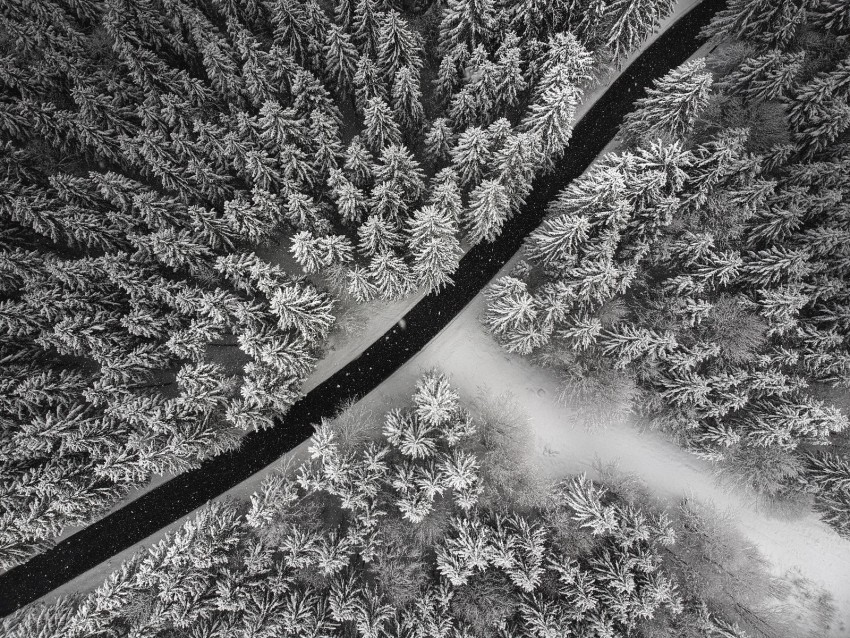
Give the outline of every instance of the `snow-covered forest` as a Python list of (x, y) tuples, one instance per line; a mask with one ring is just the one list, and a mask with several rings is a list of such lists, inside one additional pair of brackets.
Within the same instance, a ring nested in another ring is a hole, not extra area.
[[(523, 429), (501, 410), (471, 414), (442, 374), (431, 373), (420, 379), (409, 407), (389, 411), (378, 424), (372, 415), (352, 410), (318, 426), (309, 449), (310, 459), (293, 474), (271, 474), (248, 502), (215, 504), (141, 555), (134, 556), (97, 589), (79, 599), (66, 599), (12, 616), (3, 627), (9, 638), (60, 636), (71, 638), (102, 634), (136, 636), (316, 635), (329, 636), (492, 636), (540, 638), (569, 635), (594, 636), (656, 635), (743, 638), (738, 626), (712, 613), (704, 599), (712, 554), (704, 535), (711, 527), (704, 513), (683, 504), (671, 515), (633, 486), (618, 493), (581, 475), (550, 488), (540, 484), (516, 442)], [(738, 584), (762, 575), (757, 562), (744, 560), (731, 582)]]
[[(335, 300), (392, 299), (448, 284), (465, 245), (494, 239), (505, 219), (519, 209), (535, 175), (545, 171), (568, 144), (574, 110), (599, 61), (611, 62), (635, 47), (670, 9), (669, 3), (630, 2), (598, 15), (584, 11), (582, 2), (502, 3), (466, 1), (433, 4), (424, 15), (378, 0), (336, 3), (269, 1), (10, 0), (3, 3), (0, 31), (0, 129), (2, 141), (0, 360), (3, 486), (0, 495), (0, 565), (13, 565), (46, 546), (67, 524), (83, 524), (156, 474), (181, 471), (238, 444), (241, 431), (270, 427), (297, 398), (333, 324)], [(269, 242), (280, 247), (276, 262), (261, 261), (253, 251)]]
[[(330, 377), (380, 338), (368, 331), (343, 355), (329, 356), (341, 331), (356, 333), (357, 319), (395, 303), (434, 309), (455, 285), (485, 298), (475, 329), (501, 358), (558, 380), (556, 398), (539, 389), (536, 399), (568, 407), (585, 428), (627, 424), (663, 438), (674, 452), (710, 465), (717, 481), (778, 512), (815, 512), (837, 544), (850, 542), (850, 5), (846, 0), (726, 0), (688, 48), (645, 86), (618, 87), (622, 99), (637, 100), (604, 153), (572, 182), (563, 170), (577, 121), (591, 96), (607, 89), (652, 39), (700, 0), (0, 0), (0, 577), (25, 568), (66, 534), (126, 505), (153, 484), (227, 458), (249, 437), (283, 431), (319, 363)], [(430, 363), (406, 406), (372, 413), (331, 400), (307, 447), (273, 468), (251, 498), (219, 498), (178, 524), (203, 498), (166, 521), (158, 540), (73, 593), (19, 610), (0, 625), (9, 638), (304, 636), (431, 638), (799, 638), (850, 631), (850, 606), (818, 593), (798, 615), (776, 608), (788, 591), (734, 524), (697, 499), (666, 500), (640, 481), (604, 471), (543, 476), (535, 435), (514, 412), (475, 402)], [(500, 263), (474, 285), (462, 279), (464, 256), (497, 244), (530, 208), (538, 212)], [(484, 289), (482, 283), (509, 259), (524, 236), (521, 253)], [(444, 327), (462, 310), (454, 307), (433, 324)], [(399, 394), (388, 373), (373, 384)]]
[(850, 89), (850, 10), (845, 2), (823, 2), (808, 10), (802, 3), (730, 2), (705, 31), (719, 44), (708, 57), (690, 61), (658, 80), (624, 122), (617, 151), (607, 154), (550, 204), (546, 221), (528, 239), (523, 263), (491, 287), (485, 322), (509, 351), (527, 354), (563, 377), (563, 400), (588, 405), (603, 422), (632, 411), (650, 426), (668, 432), (697, 454), (717, 461), (723, 471), (772, 498), (789, 498), (802, 491), (814, 494), (816, 507), (838, 532), (850, 538), (850, 469), (846, 389), (850, 380)]

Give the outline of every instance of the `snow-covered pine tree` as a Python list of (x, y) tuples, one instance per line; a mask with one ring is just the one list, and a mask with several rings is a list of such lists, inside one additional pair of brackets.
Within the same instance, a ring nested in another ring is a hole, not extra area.
[(381, 217), (371, 214), (358, 228), (358, 251), (367, 257), (371, 257), (378, 253), (386, 253), (404, 244), (401, 234), (389, 223)]
[(355, 40), (362, 58), (370, 57), (374, 59), (378, 56), (379, 28), (381, 14), (385, 8), (386, 4), (383, 0), (357, 0), (355, 6), (352, 27)]
[(455, 222), (459, 222), (463, 211), (463, 206), (461, 192), (456, 174), (449, 167), (439, 172), (432, 180), (432, 190), (427, 202), (435, 206), (440, 210), (445, 211)]
[(731, 0), (726, 7), (717, 13), (703, 32), (705, 36), (726, 39), (734, 38), (747, 41), (759, 47), (784, 49), (792, 42), (799, 30), (805, 22), (807, 11), (814, 3), (803, 0)]
[(712, 81), (712, 74), (705, 70), (705, 58), (700, 58), (681, 65), (653, 83), (653, 87), (647, 90), (647, 96), (636, 101), (636, 108), (624, 118), (622, 134), (631, 141), (669, 136), (680, 138), (689, 132), (697, 116), (708, 104)]
[(277, 314), (280, 327), (285, 330), (292, 329), (296, 330), (309, 342), (314, 342), (327, 335), (335, 319), (332, 313), (333, 303), (329, 296), (319, 291), (309, 284), (296, 284), (279, 288), (270, 301), (270, 309)]
[(802, 68), (805, 58), (805, 51), (785, 53), (780, 50), (772, 50), (760, 56), (748, 58), (742, 62), (738, 68), (724, 78), (717, 86), (751, 101), (761, 101), (772, 100), (786, 96)]
[(364, 145), (359, 135), (355, 135), (350, 141), (344, 152), (344, 170), (353, 184), (360, 188), (364, 188), (368, 186), (372, 180), (375, 167), (373, 157), (369, 151)]
[(442, 117), (433, 119), (427, 131), (424, 139), (425, 151), (430, 161), (435, 164), (440, 163), (448, 159), (450, 151), (455, 142), (455, 136), (450, 122), (447, 118)]
[(357, 51), (348, 34), (339, 26), (332, 24), (328, 29), (324, 46), (325, 70), (326, 76), (334, 87), (338, 96), (348, 96), (352, 94), (354, 79), (358, 67), (359, 59)]
[(377, 252), (372, 258), (369, 265), (369, 277), (383, 299), (391, 300), (400, 298), (411, 293), (415, 286), (415, 282), (409, 267), (402, 258), (392, 252)]
[(393, 116), (392, 110), (381, 97), (372, 97), (367, 103), (364, 114), (364, 125), (363, 136), (373, 151), (379, 154), (387, 145), (396, 145), (401, 143), (401, 132)]
[[(562, 155), (572, 135), (572, 123), (580, 94), (579, 90), (570, 83), (553, 84), (553, 83), (532, 103), (519, 125), (521, 131), (532, 134), (539, 141), (545, 170), (551, 170), (555, 161)], [(549, 74), (557, 74), (563, 67), (556, 67)]]
[(384, 147), (381, 152), (380, 161), (375, 171), (376, 181), (380, 184), (393, 184), (401, 195), (405, 202), (410, 203), (416, 201), (425, 193), (425, 174), (411, 151), (401, 144), (391, 144)]
[(444, 285), (452, 282), (451, 276), (458, 267), (461, 251), (457, 236), (458, 232), (457, 223), (448, 212), (432, 205), (426, 205), (416, 211), (407, 223), (408, 248), (413, 260), (412, 270), (418, 284), (429, 291), (438, 290)]
[(409, 28), (406, 22), (397, 11), (390, 9), (381, 18), (378, 39), (377, 65), (384, 78), (395, 78), (396, 73), (403, 67), (407, 67), (416, 72), (420, 70), (423, 64), (421, 56), (422, 43), (419, 34)]
[(411, 139), (419, 132), (424, 116), (424, 111), (421, 99), (421, 92), (419, 86), (419, 73), (410, 67), (405, 66), (398, 69), (393, 80), (392, 89), (392, 108), (397, 121)]
[(494, 97), (496, 102), (494, 109), (496, 113), (503, 114), (507, 109), (515, 107), (518, 103), (520, 97), (526, 89), (528, 85), (523, 72), (523, 62), (521, 46), (518, 36), (510, 32), (504, 39), (497, 50), (495, 67), (493, 68), (495, 79)]
[(461, 184), (469, 188), (473, 188), (480, 182), (491, 159), (490, 141), (486, 131), (480, 127), (468, 127), (458, 138), (457, 144), (451, 150), (452, 163)]
[(595, 27), (593, 35), (601, 40), (604, 47), (610, 50), (614, 59), (621, 62), (641, 45), (660, 25), (661, 21), (671, 13), (675, 5), (674, 0), (616, 0), (603, 6), (599, 22)]
[(495, 33), (498, 21), (496, 6), (494, 0), (449, 0), (440, 25), (439, 40), (440, 50), (444, 56), (450, 55), (457, 49), (463, 47), (471, 51), (480, 44), (488, 44), (491, 38)]
[(493, 174), (506, 189), (510, 198), (512, 210), (517, 211), (524, 204), (525, 198), (531, 191), (534, 178), (543, 161), (542, 157), (541, 144), (535, 135), (531, 133), (518, 133), (509, 135), (493, 158)]
[(470, 203), (468, 208), (464, 213), (464, 222), (467, 240), (470, 244), (476, 244), (482, 241), (494, 242), (510, 213), (510, 199), (504, 186), (496, 180), (484, 180), (470, 193)]
[(388, 90), (385, 81), (382, 80), (377, 66), (372, 58), (364, 55), (359, 59), (353, 81), (355, 96), (355, 103), (359, 112), (364, 113), (371, 99), (377, 97), (385, 101), (389, 100)]
[(487, 289), (487, 309), (483, 319), (489, 330), (498, 337), (509, 351), (528, 354), (548, 340), (549, 335), (539, 320), (541, 310), (535, 298), (528, 291), (526, 283), (513, 277), (506, 276), (499, 279)]
[(326, 114), (319, 110), (311, 112), (309, 132), (311, 140), (312, 159), (311, 163), (315, 171), (315, 179), (320, 182), (325, 182), (334, 170), (339, 169), (339, 162), (343, 151), (339, 128), (336, 122)]

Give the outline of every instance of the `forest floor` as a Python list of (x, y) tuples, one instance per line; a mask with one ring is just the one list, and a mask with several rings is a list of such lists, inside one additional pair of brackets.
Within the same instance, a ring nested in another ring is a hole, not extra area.
[[(658, 432), (642, 432), (626, 421), (596, 431), (585, 427), (577, 413), (557, 403), (558, 381), (548, 372), (502, 350), (478, 323), (485, 301), (480, 293), (436, 338), (361, 402), (378, 414), (411, 394), (416, 379), (425, 371), (436, 367), (448, 374), (453, 385), (468, 398), (509, 393), (528, 419), (535, 436), (528, 442), (541, 470), (553, 479), (580, 472), (592, 472), (600, 465), (617, 464), (619, 471), (639, 478), (655, 495), (671, 503), (685, 497), (714, 505), (734, 522), (746, 538), (768, 559), (776, 576), (810, 582), (832, 594), (835, 612), (833, 625), (827, 635), (837, 637), (850, 636), (850, 542), (843, 541), (810, 511), (779, 515), (760, 506), (754, 498), (738, 490), (725, 489), (716, 479), (712, 466), (678, 447)], [(419, 295), (401, 302), (371, 306), (346, 319), (355, 331), (338, 333), (324, 358), (304, 387), (310, 390), (363, 351), (397, 321), (420, 299)], [(185, 517), (55, 590), (41, 600), (50, 600), (59, 595), (85, 591), (100, 584), (108, 573), (138, 550), (153, 543), (185, 521)], [(283, 464), (297, 464), (305, 455), (308, 443), (303, 443), (280, 461), (228, 491), (223, 498), (244, 498), (257, 489), (265, 474)], [(606, 81), (588, 95), (577, 113), (579, 118), (610, 83)], [(669, 24), (695, 4), (697, 0), (683, 0)], [(518, 257), (514, 258), (499, 275), (508, 272)]]

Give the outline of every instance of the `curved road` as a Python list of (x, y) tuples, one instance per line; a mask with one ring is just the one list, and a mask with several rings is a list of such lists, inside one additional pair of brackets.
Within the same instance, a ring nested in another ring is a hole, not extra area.
[(537, 181), (523, 211), (504, 224), (501, 235), (494, 243), (476, 246), (464, 256), (455, 275), (456, 284), (437, 295), (427, 295), (396, 325), (362, 354), (296, 403), (274, 429), (248, 434), (239, 450), (210, 459), (196, 470), (179, 475), (58, 543), (55, 547), (0, 575), (0, 613), (3, 617), (129, 547), (238, 484), (308, 438), (313, 432), (312, 424), (335, 413), (340, 402), (369, 393), (430, 341), (489, 281), (520, 248), (525, 237), (541, 223), (547, 202), (567, 183), (581, 175), (616, 133), (622, 120), (650, 82), (686, 60), (698, 46), (698, 32), (722, 5), (724, 0), (704, 0), (659, 36), (611, 85), (576, 125), (566, 156), (557, 165), (556, 172), (545, 181)]

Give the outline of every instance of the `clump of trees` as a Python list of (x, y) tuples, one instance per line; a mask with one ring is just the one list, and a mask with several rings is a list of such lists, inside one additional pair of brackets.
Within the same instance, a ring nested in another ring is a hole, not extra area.
[[(676, 617), (686, 606), (666, 569), (666, 552), (677, 540), (673, 524), (664, 512), (644, 509), (581, 476), (558, 485), (543, 504), (527, 509), (511, 498), (488, 504), (478, 498), (490, 487), (483, 467), (498, 438), (482, 435), (488, 426), (469, 413), (443, 375), (430, 373), (418, 383), (411, 406), (387, 413), (379, 435), (368, 440), (352, 430), (350, 418), (341, 430), (324, 421), (316, 430), (307, 459), (294, 475), (271, 474), (247, 503), (214, 503), (150, 549), (133, 557), (93, 592), (22, 610), (4, 621), (4, 635), (19, 638), (34, 636), (71, 638), (106, 632), (124, 635), (168, 636), (176, 633), (213, 637), (234, 632), (256, 635), (297, 634), (373, 637), (389, 633), (407, 636), (472, 636), (633, 635)], [(697, 606), (702, 636), (740, 636), (736, 629)]]
[[(156, 473), (180, 471), (237, 444), (240, 430), (268, 427), (296, 398), (334, 320), (334, 296), (348, 296), (357, 302), (402, 297), (421, 287), (435, 290), (451, 283), (461, 252), (460, 242), (492, 241), (520, 206), (536, 174), (552, 165), (569, 141), (574, 109), (592, 75), (594, 50), (622, 57), (652, 30), (670, 6), (653, 2), (647, 11), (616, 4), (589, 20), (586, 1), (539, 4), (457, 1), (433, 4), (439, 23), (436, 53), (426, 57), (422, 35), (386, 0), (338, 1), (331, 10), (317, 1), (17, 0), (3, 4), (0, 23), (0, 397), (0, 566), (9, 567), (44, 547), (66, 526), (85, 523)], [(257, 248), (273, 242), (286, 246), (298, 266), (288, 271), (255, 257)], [(433, 87), (423, 85), (423, 71), (436, 78)]]
[(686, 447), (740, 475), (760, 491), (776, 498), (803, 490), (814, 493), (817, 507), (840, 533), (848, 534), (847, 453), (822, 453), (848, 428), (847, 414), (820, 397), (819, 386), (847, 387), (850, 376), (850, 337), (846, 230), (850, 205), (848, 162), (850, 82), (846, 28), (830, 2), (731, 2), (706, 29), (720, 43), (716, 54), (684, 64), (656, 82), (623, 123), (620, 151), (603, 156), (550, 204), (548, 219), (528, 238), (524, 263), (489, 289), (485, 323), (509, 351), (533, 355), (565, 376), (565, 395), (606, 396), (611, 388), (633, 387), (631, 408), (640, 418), (675, 435)]

